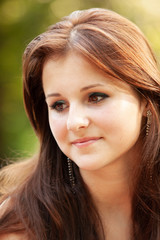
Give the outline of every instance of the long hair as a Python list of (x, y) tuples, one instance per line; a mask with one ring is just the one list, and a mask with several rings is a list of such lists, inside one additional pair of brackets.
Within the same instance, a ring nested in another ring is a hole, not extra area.
[(70, 51), (76, 51), (97, 67), (102, 70), (105, 74), (127, 83), (143, 98), (145, 98), (152, 113), (152, 121), (149, 133), (146, 138), (145, 133), (146, 117), (142, 127), (141, 160), (136, 171), (136, 180), (132, 204), (133, 239), (159, 240), (160, 206), (160, 154), (160, 75), (155, 58), (149, 45), (146, 39), (138, 27), (125, 18), (109, 10), (101, 9), (88, 9), (90, 10), (76, 11), (49, 28), (48, 30), (37, 37), (28, 45), (24, 53), (23, 62), (23, 81), (24, 101), (27, 114), (40, 142), (40, 150), (36, 167), (12, 194), (12, 203), (9, 209), (0, 220), (0, 233), (19, 231), (27, 231), (31, 239), (87, 240), (89, 239), (93, 240), (104, 239), (102, 224), (89, 192), (80, 174), (77, 166), (73, 163), (73, 168), (76, 181), (74, 190), (70, 184), (68, 174), (66, 157), (59, 148), (55, 140), (52, 135), (49, 125), (47, 109), (42, 83), (42, 71), (44, 63), (49, 57), (56, 58), (64, 56)]

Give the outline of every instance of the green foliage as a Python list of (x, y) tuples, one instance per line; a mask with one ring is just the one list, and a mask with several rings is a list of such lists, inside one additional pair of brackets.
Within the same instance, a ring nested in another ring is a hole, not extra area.
[(23, 106), (22, 93), (21, 61), (23, 52), (27, 44), (37, 35), (44, 31), (50, 25), (54, 23), (64, 16), (77, 9), (85, 9), (93, 7), (97, 7), (108, 8), (118, 12), (133, 21), (140, 27), (147, 37), (159, 61), (160, 59), (160, 13), (159, 15), (160, 4), (160, 0), (120, 0), (55, 0), (1, 0), (0, 5), (0, 14), (1, 18), (0, 25), (0, 50), (1, 54), (0, 61), (0, 95), (1, 99), (0, 104), (1, 111), (0, 138), (0, 157), (14, 158), (18, 156), (26, 157), (36, 151), (38, 144), (38, 142), (26, 116)]

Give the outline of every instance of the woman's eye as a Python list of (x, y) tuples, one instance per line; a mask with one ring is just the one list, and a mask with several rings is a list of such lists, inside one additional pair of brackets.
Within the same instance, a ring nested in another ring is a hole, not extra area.
[(56, 102), (52, 105), (50, 106), (52, 110), (53, 109), (57, 111), (60, 112), (67, 108), (67, 103), (66, 105), (65, 101), (58, 101)]
[(108, 97), (109, 96), (103, 93), (100, 93), (96, 92), (89, 95), (89, 100), (88, 101), (90, 102), (97, 103), (104, 99)]

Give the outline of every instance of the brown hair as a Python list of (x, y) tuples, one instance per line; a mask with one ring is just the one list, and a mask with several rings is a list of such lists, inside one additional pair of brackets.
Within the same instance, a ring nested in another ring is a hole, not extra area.
[[(152, 112), (152, 122), (150, 131), (147, 137), (143, 133), (145, 129), (143, 125), (142, 134), (141, 161), (136, 173), (137, 177), (133, 199), (132, 203), (133, 239), (138, 239), (159, 240), (160, 196), (159, 177), (160, 163), (160, 74), (157, 67), (156, 61), (146, 39), (138, 27), (123, 17), (109, 10), (101, 9), (90, 9), (82, 11), (76, 11), (63, 19), (58, 23), (52, 26), (44, 33), (35, 38), (28, 46), (25, 51), (23, 61), (24, 101), (27, 113), (38, 137), (40, 142), (40, 149), (37, 167), (29, 177), (22, 181), (19, 187), (12, 193), (12, 206), (0, 220), (0, 233), (19, 231), (27, 229), (30, 234), (30, 239), (53, 239), (78, 240), (82, 239), (86, 240), (91, 239), (96, 240), (104, 238), (100, 219), (88, 190), (80, 175), (78, 167), (73, 164), (75, 179), (76, 177), (76, 184), (73, 190), (69, 182), (66, 156), (62, 153), (53, 137), (49, 127), (47, 109), (42, 84), (42, 70), (44, 62), (51, 56), (60, 57), (73, 50), (81, 54), (105, 73), (127, 83), (135, 89), (141, 96), (147, 100), (149, 107)], [(151, 181), (150, 176), (153, 176)]]

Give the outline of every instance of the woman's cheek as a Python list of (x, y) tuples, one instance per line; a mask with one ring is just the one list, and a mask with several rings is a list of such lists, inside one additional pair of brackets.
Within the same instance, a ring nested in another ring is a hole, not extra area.
[(103, 106), (105, 107), (100, 109), (95, 113), (94, 112), (94, 116), (92, 116), (93, 121), (96, 123), (101, 125), (102, 126), (107, 126), (105, 127), (109, 126), (109, 128), (116, 125), (118, 122), (118, 118), (119, 112), (118, 114), (119, 109), (113, 105), (109, 104), (111, 105), (107, 105), (107, 107)]
[(55, 116), (54, 114), (50, 113), (49, 116), (49, 123), (51, 131), (55, 139), (57, 139), (57, 141), (63, 138), (65, 131), (65, 120), (61, 117)]

